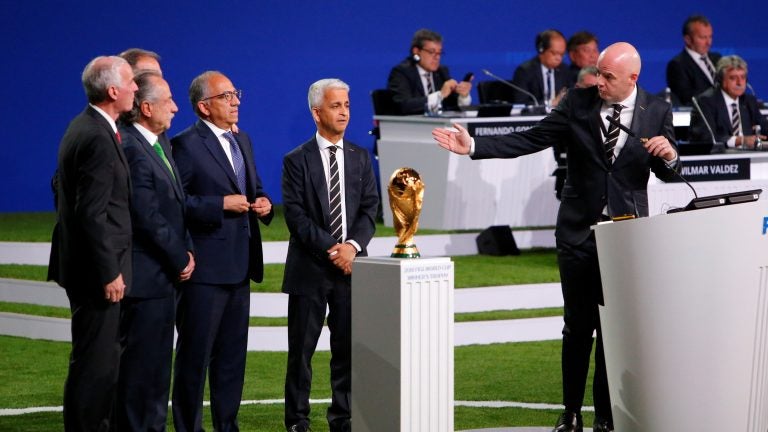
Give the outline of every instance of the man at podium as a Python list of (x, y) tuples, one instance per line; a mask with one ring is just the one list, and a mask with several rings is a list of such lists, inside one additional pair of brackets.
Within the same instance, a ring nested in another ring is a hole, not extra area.
[(474, 159), (499, 158), (512, 158), (540, 151), (562, 140), (568, 147), (567, 162), (568, 170), (555, 232), (564, 303), (564, 317), (562, 361), (564, 411), (560, 416), (553, 431), (582, 431), (581, 412), (591, 352), (593, 330), (597, 331), (593, 393), (595, 404), (595, 432), (613, 431), (613, 425), (597, 305), (603, 303), (602, 289), (595, 237), (590, 227), (599, 222), (622, 216), (641, 217), (648, 216), (647, 181), (651, 170), (662, 180), (672, 180), (680, 161), (674, 141), (671, 106), (636, 85), (641, 67), (641, 59), (635, 48), (628, 43), (622, 42), (609, 46), (600, 54), (597, 65), (599, 73), (597, 86), (571, 90), (554, 110), (530, 130), (499, 137), (472, 138), (461, 125), (453, 124), (456, 129), (440, 128), (433, 129), (433, 136), (440, 146), (458, 154), (467, 154)]

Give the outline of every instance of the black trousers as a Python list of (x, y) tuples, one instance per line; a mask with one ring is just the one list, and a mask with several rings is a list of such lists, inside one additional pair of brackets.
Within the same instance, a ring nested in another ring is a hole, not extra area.
[(122, 350), (118, 386), (117, 420), (120, 432), (130, 431), (157, 432), (166, 430), (166, 425), (171, 378), (176, 299), (172, 296), (157, 298), (141, 298), (127, 297), (122, 300), (121, 311), (120, 337)]
[(317, 294), (309, 295), (290, 295), (288, 310), (288, 339), (289, 347), (285, 386), (285, 426), (289, 427), (294, 424), (309, 425), (310, 406), (309, 401), (312, 379), (312, 360), (323, 326), (327, 305), (329, 312), (327, 320), (330, 333), (331, 360), (330, 364), (331, 374), (332, 403), (327, 412), (327, 418), (331, 431), (348, 430), (350, 420), (351, 364), (351, 311), (350, 278), (339, 274), (328, 280), (318, 282)]
[(71, 312), (72, 348), (64, 393), (64, 424), (66, 432), (107, 431), (114, 427), (114, 411), (118, 377), (120, 356), (119, 333), (120, 303), (111, 303), (102, 298), (85, 297), (73, 294), (68, 290)]
[(207, 371), (210, 388), (213, 429), (219, 432), (239, 431), (237, 419), (243, 388), (247, 348), (250, 295), (248, 280), (236, 285), (214, 285), (187, 283), (179, 288), (179, 301), (177, 311), (177, 327), (178, 331), (172, 400), (174, 426), (177, 432), (202, 431), (202, 416), (205, 381)]
[(564, 302), (564, 319), (562, 357), (563, 401), (567, 411), (580, 412), (583, 402), (593, 341), (593, 331), (597, 332), (597, 344), (595, 352), (595, 368), (593, 384), (593, 394), (596, 416), (612, 421), (611, 408), (599, 316), (598, 304), (603, 304), (601, 279), (594, 233), (584, 243), (576, 246), (557, 241), (558, 258)]

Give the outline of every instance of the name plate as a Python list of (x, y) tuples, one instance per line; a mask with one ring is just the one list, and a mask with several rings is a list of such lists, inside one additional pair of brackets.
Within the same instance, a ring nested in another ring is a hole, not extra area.
[(486, 137), (506, 135), (512, 133), (525, 131), (531, 128), (538, 123), (538, 119), (537, 121), (503, 122), (473, 123), (469, 123), (467, 127), (469, 134), (474, 137)]
[[(688, 182), (711, 181), (744, 180), (750, 180), (750, 159), (745, 158), (743, 159), (694, 160), (681, 161), (682, 165), (680, 173)], [(670, 182), (682, 182), (682, 180), (675, 178)]]

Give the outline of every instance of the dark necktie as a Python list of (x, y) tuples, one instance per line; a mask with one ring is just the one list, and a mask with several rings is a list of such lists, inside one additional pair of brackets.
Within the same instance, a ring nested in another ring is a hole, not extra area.
[(434, 89), (431, 77), (431, 73), (427, 72), (424, 75), (426, 79), (427, 85), (427, 95), (428, 95), (434, 92)]
[(552, 75), (552, 71), (551, 69), (547, 69), (546, 73), (545, 86), (545, 104), (547, 104), (551, 101), (552, 97), (552, 87), (551, 83)]
[(340, 175), (336, 155), (337, 145), (328, 147), (330, 154), (329, 162), (330, 168), (329, 193), (330, 223), (330, 230), (331, 234), (340, 244), (343, 240), (342, 217), (340, 186)]
[(741, 123), (740, 116), (737, 104), (735, 102), (731, 104), (732, 113), (731, 118), (731, 134), (734, 136), (740, 135), (741, 131)]
[(158, 140), (152, 146), (155, 151), (164, 163), (165, 165), (168, 169), (174, 179), (175, 179), (175, 174), (174, 176), (173, 170), (168, 159), (167, 158), (163, 149)]
[[(611, 123), (608, 129), (604, 143), (605, 150), (606, 154), (609, 164), (612, 164), (615, 158), (614, 154), (614, 150), (619, 136), (620, 131), (618, 127), (613, 123)], [(622, 105), (618, 104), (612, 104), (614, 110), (612, 117), (617, 123), (620, 123), (620, 113), (623, 107)]]
[(231, 131), (228, 131), (222, 135), (229, 142), (230, 146), (234, 171), (241, 194), (246, 195), (246, 177), (244, 160), (238, 144), (237, 143)]
[(701, 55), (700, 59), (705, 64), (710, 75), (710, 77), (714, 82), (715, 74), (716, 74), (715, 70), (713, 66), (709, 60), (706, 55)]

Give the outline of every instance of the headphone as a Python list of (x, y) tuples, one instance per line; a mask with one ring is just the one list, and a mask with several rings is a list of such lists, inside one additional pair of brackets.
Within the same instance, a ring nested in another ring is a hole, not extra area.
[(412, 60), (417, 63), (421, 60), (421, 57), (417, 54), (414, 53), (411, 57)]
[(535, 44), (537, 53), (541, 54), (550, 48), (551, 40), (554, 35), (558, 35), (564, 39), (565, 39), (561, 32), (553, 29), (549, 29), (537, 34), (535, 40)]

